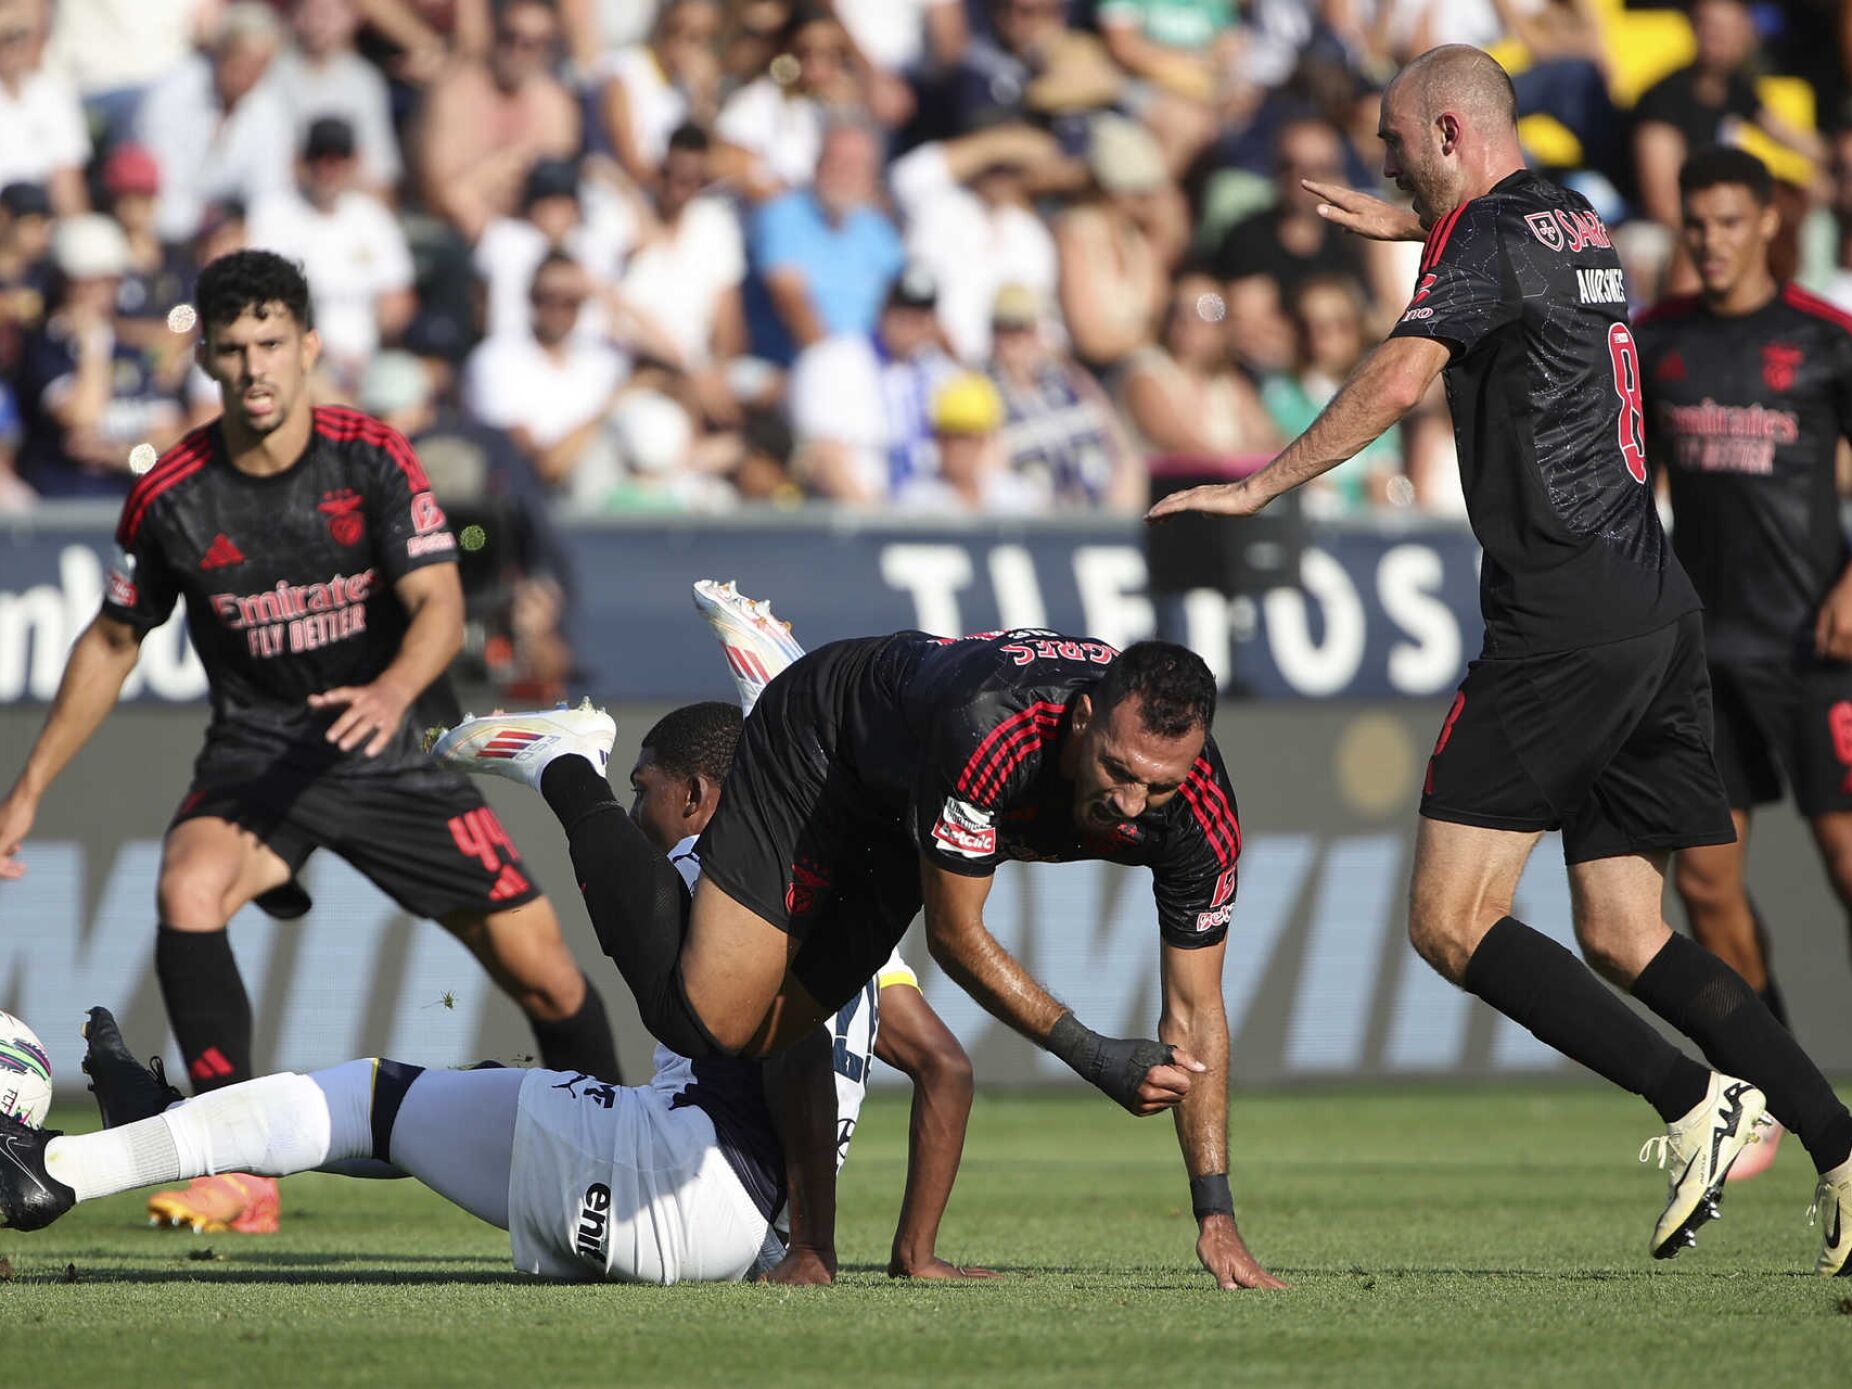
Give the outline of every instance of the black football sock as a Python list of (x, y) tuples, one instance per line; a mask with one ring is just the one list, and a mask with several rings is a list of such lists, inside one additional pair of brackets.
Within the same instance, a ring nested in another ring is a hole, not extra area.
[(643, 1023), (658, 1040), (682, 1055), (698, 1058), (722, 1052), (688, 1003), (680, 980), (679, 959), (691, 897), (676, 868), (650, 842), (615, 798), (607, 778), (582, 756), (557, 756), (542, 773), (540, 790), (565, 829), (577, 880), (601, 948), (615, 963), (635, 997)]
[(1772, 954), (1769, 934), (1757, 908), (1751, 901), (1751, 911), (1755, 933), (1763, 964), (1765, 982), (1763, 988), (1757, 991), (1758, 996), (1776, 1019), (1785, 1029), (1792, 1030), (1784, 999), (1775, 981), (1772, 966)]
[(1852, 1116), (1789, 1031), (1783, 1028), (1740, 975), (1697, 943), (1675, 933), (1634, 981), (1633, 996), (1695, 1041), (1718, 1071), (1748, 1080), (1764, 1092), (1774, 1116), (1801, 1139), (1820, 1172), (1839, 1165), (1852, 1155)]
[(1555, 1049), (1626, 1090), (1647, 1100), (1669, 1124), (1703, 1101), (1708, 1091), (1709, 1072), (1657, 1033), (1566, 948), (1509, 915), (1497, 922), (1480, 942), (1466, 967), (1463, 986)]
[(610, 1024), (600, 994), (587, 977), (581, 1007), (571, 1016), (557, 1021), (545, 1021), (530, 1017), (529, 1022), (537, 1043), (541, 1064), (548, 1069), (581, 1072), (615, 1084), (623, 1083)]
[(252, 1079), (252, 1008), (225, 930), (197, 932), (178, 930), (163, 924), (158, 927), (155, 956), (156, 972), (171, 1027), (178, 1042), (195, 1094)]

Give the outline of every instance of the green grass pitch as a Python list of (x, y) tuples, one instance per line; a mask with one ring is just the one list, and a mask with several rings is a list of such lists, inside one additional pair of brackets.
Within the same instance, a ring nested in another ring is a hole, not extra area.
[(871, 1102), (842, 1182), (842, 1281), (834, 1290), (546, 1285), (509, 1272), (506, 1239), (409, 1182), (358, 1182), (313, 1175), (286, 1182), (284, 1231), (271, 1238), (203, 1237), (146, 1229), (137, 1195), (91, 1204), (41, 1235), (0, 1234), (11, 1278), (0, 1286), (0, 1329), (19, 1385), (486, 1386), (531, 1389), (560, 1385), (1110, 1385), (1247, 1383), (1333, 1386), (1724, 1383), (1823, 1385), (1852, 1378), (1852, 1280), (1825, 1284), (1809, 1275), (1818, 1235), (1806, 1226), (1812, 1167), (1791, 1138), (1771, 1174), (1730, 1189), (1723, 1214), (1679, 1260), (1655, 1265), (1644, 1245), (1664, 1191), (1661, 1173), (1634, 1162), (1652, 1115), (1628, 1097), (1578, 1086), (1324, 1091), (1237, 1099), (1234, 1188), (1249, 1244), (1295, 1287), (1282, 1294), (1219, 1294), (1197, 1269), (1170, 1124), (1129, 1119), (1096, 1098), (981, 1098), (941, 1252), (1007, 1272), (998, 1284), (904, 1286), (882, 1275), (904, 1167), (905, 1095)]

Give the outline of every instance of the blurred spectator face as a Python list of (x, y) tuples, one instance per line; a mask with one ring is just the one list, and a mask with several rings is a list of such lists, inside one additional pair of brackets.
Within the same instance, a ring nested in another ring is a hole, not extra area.
[(551, 66), (557, 49), (558, 25), (553, 11), (546, 5), (518, 0), (503, 11), (498, 20), (490, 56), (490, 68), (495, 81), (503, 90), (512, 92), (545, 73)]
[(1300, 216), (1315, 216), (1320, 199), (1303, 188), (1301, 180), (1311, 179), (1323, 182), (1342, 182), (1344, 175), (1341, 144), (1337, 133), (1321, 121), (1296, 121), (1282, 130), (1277, 147), (1279, 195), (1284, 206)]
[(149, 152), (131, 143), (118, 146), (104, 163), (102, 180), (111, 213), (131, 236), (152, 234), (160, 182), (158, 165)]
[(215, 52), (213, 65), (215, 89), (223, 106), (232, 108), (262, 80), (276, 51), (276, 43), (256, 34), (239, 34), (226, 39)]
[(530, 204), (526, 213), (527, 220), (542, 232), (549, 245), (558, 246), (581, 221), (581, 209), (577, 197), (568, 195), (556, 195), (537, 199)]
[(536, 338), (544, 347), (555, 347), (567, 340), (575, 328), (581, 308), (588, 294), (586, 275), (582, 268), (573, 263), (557, 262), (543, 265), (536, 275), (530, 292), (533, 330)]
[(1066, 26), (1066, 0), (995, 0), (991, 9), (992, 26), (1003, 48), (1020, 56), (1027, 56), (1037, 52)]
[(971, 189), (986, 207), (994, 208), (1023, 205), (1026, 200), (1025, 170), (1015, 165), (1001, 164), (989, 166), (972, 181)]
[(1753, 17), (1748, 6), (1737, 0), (1698, 0), (1692, 11), (1692, 24), (1697, 47), (1696, 66), (1713, 73), (1730, 73), (1743, 66), (1753, 54), (1757, 43)]
[(42, 260), (49, 254), (54, 226), (53, 218), (47, 213), (30, 212), (21, 214), (0, 211), (0, 246), (4, 246), (28, 265)]
[(1833, 146), (1833, 209), (1842, 218), (1852, 217), (1852, 129), (1845, 129), (1835, 134)]
[(998, 365), (1013, 377), (1025, 378), (1033, 374), (1049, 355), (1041, 333), (1035, 324), (1012, 321), (993, 321), (991, 326), (993, 355)]
[(1165, 346), (1176, 360), (1183, 364), (1205, 369), (1218, 369), (1226, 360), (1225, 331), (1219, 318), (1224, 311), (1224, 302), (1218, 282), (1209, 276), (1190, 274), (1180, 278), (1174, 288), (1164, 333)]
[(873, 133), (859, 126), (838, 125), (826, 132), (819, 155), (814, 182), (814, 190), (818, 199), (832, 215), (840, 216), (875, 201), (880, 154)]
[(350, 47), (359, 24), (359, 16), (353, 0), (298, 0), (293, 12), (292, 24), (297, 43), (305, 53), (314, 58), (321, 58), (344, 51)]
[(359, 161), (354, 153), (320, 152), (303, 159), (303, 181), (305, 195), (311, 204), (323, 210), (329, 209), (355, 184)]
[(936, 338), (936, 316), (933, 308), (890, 303), (883, 311), (878, 326), (882, 342), (893, 357), (902, 360), (910, 359), (933, 344)]
[(1257, 374), (1288, 370), (1292, 367), (1295, 345), (1292, 327), (1282, 309), (1277, 285), (1271, 278), (1250, 274), (1229, 282), (1225, 290), (1225, 339), (1231, 356)]
[[(850, 77), (851, 48), (846, 30), (835, 19), (821, 18), (801, 26), (792, 37), (789, 52), (796, 62), (796, 84), (800, 90), (813, 95), (828, 95), (838, 92)], [(779, 69), (774, 63), (774, 77)]]
[(1300, 295), (1296, 305), (1295, 322), (1302, 360), (1310, 367), (1331, 378), (1341, 379), (1347, 375), (1362, 355), (1364, 338), (1361, 308), (1355, 295), (1342, 286), (1335, 284), (1312, 284)]
[(720, 5), (710, 0), (681, 0), (664, 11), (659, 23), (654, 47), (668, 73), (673, 77), (689, 74), (704, 74), (712, 70), (722, 29), (723, 15)]
[(662, 168), (659, 193), (659, 207), (665, 218), (674, 219), (710, 182), (710, 156), (709, 151), (671, 147), (667, 153)]
[(0, 80), (12, 85), (24, 80), (37, 67), (40, 54), (41, 19), (37, 0), (0, 0)]
[(1693, 192), (1684, 199), (1681, 237), (1707, 294), (1723, 295), (1768, 261), (1769, 250), (1780, 229), (1780, 215), (1772, 205), (1761, 205), (1747, 186), (1726, 183)]

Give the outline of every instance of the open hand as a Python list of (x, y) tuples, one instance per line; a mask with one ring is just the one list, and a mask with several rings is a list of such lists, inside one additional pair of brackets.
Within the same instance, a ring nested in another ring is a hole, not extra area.
[(1196, 1247), (1197, 1257), (1222, 1289), (1248, 1288), (1276, 1290), (1287, 1288), (1288, 1284), (1267, 1272), (1248, 1251), (1232, 1217), (1224, 1214), (1214, 1214), (1203, 1217)]
[(981, 1267), (954, 1265), (936, 1256), (917, 1263), (896, 1256), (890, 1260), (887, 1271), (890, 1278), (932, 1280), (983, 1280), (998, 1279), (1004, 1275)]
[(783, 1259), (760, 1280), (767, 1283), (791, 1286), (807, 1286), (828, 1285), (834, 1282), (836, 1263), (835, 1254), (794, 1243)]
[[(1830, 591), (1817, 616), (1815, 631), (1815, 654), (1824, 660), (1843, 661), (1852, 660), (1852, 587), (1842, 580)], [(0, 843), (0, 854), (6, 847)]]
[(344, 711), (326, 731), (326, 741), (337, 744), (344, 753), (364, 744), (363, 754), (369, 758), (376, 757), (390, 745), (405, 717), (412, 698), (396, 686), (384, 681), (376, 681), (368, 685), (339, 687), (308, 697), (310, 708), (321, 710), (345, 707)]
[(1244, 480), (1235, 483), (1202, 485), (1170, 494), (1152, 506), (1146, 514), (1146, 522), (1160, 522), (1173, 516), (1190, 512), (1213, 515), (1245, 516), (1254, 514), (1263, 508), (1270, 499), (1260, 495)]
[(1426, 234), (1416, 214), (1410, 209), (1401, 208), (1375, 196), (1337, 184), (1302, 178), (1301, 186), (1322, 200), (1317, 210), (1321, 217), (1347, 230), (1370, 239), (1386, 241), (1422, 241)]

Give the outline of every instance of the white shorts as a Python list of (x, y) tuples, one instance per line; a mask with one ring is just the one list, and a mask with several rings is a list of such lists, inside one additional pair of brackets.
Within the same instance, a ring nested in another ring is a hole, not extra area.
[(695, 1106), (670, 1109), (670, 1094), (654, 1089), (609, 1086), (588, 1077), (539, 1069), (528, 1071), (520, 1089), (509, 1183), (509, 1224), (514, 1264), (521, 1271), (551, 1277), (673, 1284), (682, 1281), (738, 1281), (752, 1268), (769, 1226), (719, 1149), (711, 1119)]

